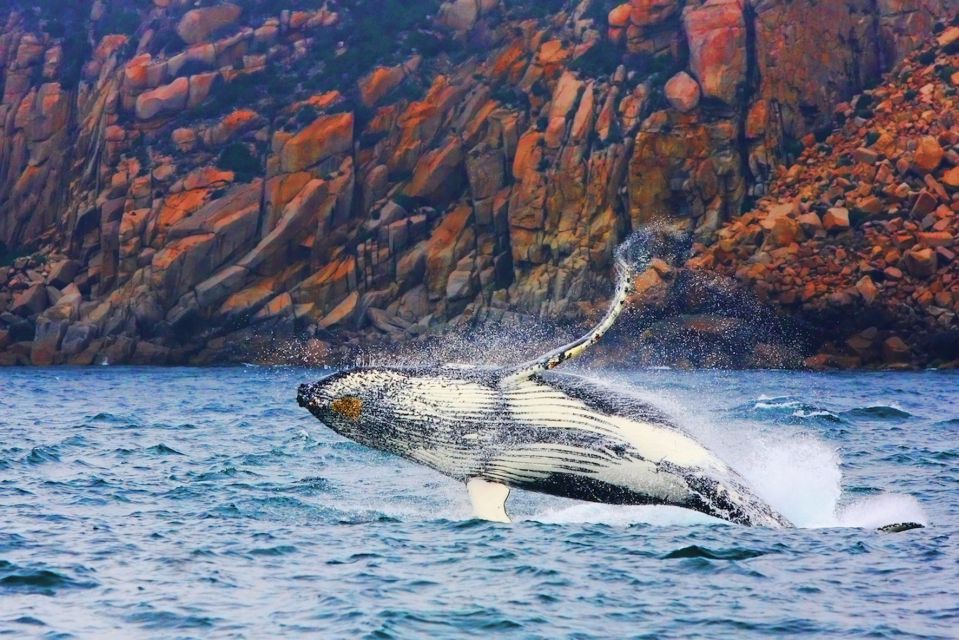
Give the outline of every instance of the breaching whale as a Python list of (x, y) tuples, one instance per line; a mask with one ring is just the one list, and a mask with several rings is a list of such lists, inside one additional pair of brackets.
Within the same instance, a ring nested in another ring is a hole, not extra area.
[(573, 342), (513, 369), (439, 368), (359, 368), (340, 372), (299, 388), (298, 402), (326, 425), (343, 436), (367, 446), (402, 456), (465, 483), (477, 518), (507, 522), (506, 502), (511, 488), (588, 501), (628, 505), (669, 505), (692, 509), (736, 524), (783, 528), (791, 524), (756, 495), (741, 476), (654, 407), (580, 376), (553, 372), (554, 367), (576, 357), (600, 340), (621, 314), (632, 289), (635, 274), (649, 263), (645, 247), (650, 237), (634, 237), (616, 253), (617, 287), (608, 312), (592, 330)]

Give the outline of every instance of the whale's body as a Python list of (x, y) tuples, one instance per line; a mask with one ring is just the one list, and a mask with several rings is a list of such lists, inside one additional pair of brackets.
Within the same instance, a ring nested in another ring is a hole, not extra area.
[[(689, 508), (738, 524), (778, 527), (790, 524), (753, 493), (738, 474), (653, 407), (577, 376), (558, 374), (550, 370), (579, 355), (601, 339), (623, 311), (639, 263), (648, 265), (648, 245), (663, 240), (642, 232), (623, 245), (615, 256), (619, 279), (608, 312), (592, 330), (575, 341), (510, 370), (440, 367), (430, 369), (362, 368), (338, 373), (299, 389), (298, 402), (335, 431), (362, 444), (405, 457), (466, 483), (477, 517), (508, 522), (505, 505), (511, 487), (593, 502), (641, 505), (670, 505)], [(628, 256), (638, 248), (639, 256)]]
[[(604, 503), (640, 505), (669, 505), (692, 509), (730, 522), (751, 526), (784, 527), (790, 523), (753, 492), (742, 477), (653, 406), (579, 376), (559, 374), (551, 370), (585, 351), (603, 337), (624, 309), (638, 265), (648, 264), (648, 253), (631, 260), (626, 254), (661, 240), (642, 232), (621, 247), (615, 259), (620, 278), (607, 315), (588, 333), (573, 342), (510, 370), (442, 367), (412, 369), (390, 368), (359, 368), (337, 373), (299, 389), (298, 402), (334, 431), (367, 446), (399, 455), (466, 483), (477, 517), (508, 522), (505, 506), (511, 487), (558, 496)], [(917, 523), (903, 523), (883, 528), (890, 531), (919, 527)]]
[(670, 505), (692, 509), (738, 524), (778, 527), (790, 524), (750, 491), (741, 477), (652, 406), (580, 377), (549, 372), (514, 380), (495, 371), (440, 368), (431, 370), (376, 368), (345, 371), (300, 389), (299, 402), (339, 433), (366, 445), (402, 456), (468, 484), (478, 516), (505, 521), (505, 501), (510, 487), (587, 501), (627, 505)]

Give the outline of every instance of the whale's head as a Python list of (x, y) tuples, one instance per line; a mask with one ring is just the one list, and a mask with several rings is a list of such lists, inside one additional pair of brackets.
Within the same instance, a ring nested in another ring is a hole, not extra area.
[(338, 434), (365, 445), (381, 449), (389, 449), (387, 441), (390, 434), (392, 421), (387, 400), (390, 395), (390, 390), (396, 383), (395, 376), (378, 369), (355, 369), (332, 374), (314, 383), (300, 385), (298, 392), (298, 404), (307, 409), (317, 418)]

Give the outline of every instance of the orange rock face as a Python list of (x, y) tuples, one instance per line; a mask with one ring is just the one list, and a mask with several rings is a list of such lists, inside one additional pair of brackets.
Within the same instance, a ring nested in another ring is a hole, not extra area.
[(322, 116), (285, 142), (280, 153), (280, 164), (284, 171), (293, 172), (305, 169), (331, 156), (349, 151), (352, 147), (354, 118), (351, 112), (329, 116)]
[(718, 99), (728, 104), (733, 104), (746, 76), (746, 32), (742, 0), (708, 0), (703, 6), (687, 8), (682, 15), (690, 50), (690, 67), (694, 76), (698, 79), (705, 96)]
[(378, 67), (371, 73), (359, 81), (360, 95), (364, 105), (369, 107), (379, 102), (383, 97), (402, 83), (405, 78), (415, 73), (422, 60), (421, 56), (415, 55), (402, 64), (391, 67)]

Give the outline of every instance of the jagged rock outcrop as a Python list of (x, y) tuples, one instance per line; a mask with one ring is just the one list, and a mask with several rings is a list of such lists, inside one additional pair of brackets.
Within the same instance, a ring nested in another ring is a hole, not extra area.
[[(0, 8), (0, 66), (4, 78), (0, 116), (0, 361), (8, 363), (178, 362), (286, 358), (286, 343), (308, 344), (310, 356), (340, 352), (373, 342), (417, 340), (451, 328), (537, 317), (576, 323), (607, 295), (611, 253), (628, 231), (651, 220), (667, 220), (706, 243), (753, 198), (767, 195), (782, 163), (795, 160), (807, 135), (822, 134), (837, 106), (879, 80), (881, 73), (936, 32), (945, 39), (948, 2), (932, 0), (813, 2), (809, 0), (634, 0), (618, 7), (598, 0), (515, 3), (496, 0), (419, 0), (409, 3), (345, 0), (305, 3), (257, 0), (222, 2), (83, 0), (59, 12), (38, 0), (30, 11)], [(804, 210), (772, 224), (770, 246), (783, 247), (822, 223), (824, 233), (837, 233), (843, 216), (813, 221)], [(925, 274), (942, 255), (912, 250), (903, 267)], [(950, 142), (936, 139), (942, 150), (937, 180), (949, 186)], [(938, 191), (929, 186), (914, 207), (939, 207)], [(926, 144), (919, 162), (932, 164), (937, 151)]]

